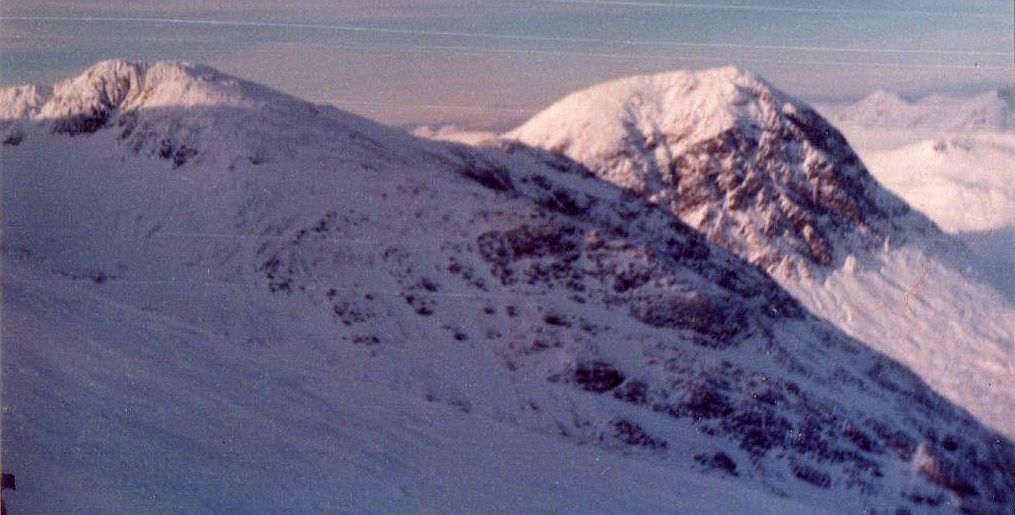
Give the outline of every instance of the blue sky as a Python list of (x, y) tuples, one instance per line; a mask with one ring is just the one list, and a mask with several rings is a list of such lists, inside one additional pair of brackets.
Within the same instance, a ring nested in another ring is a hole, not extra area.
[(469, 127), (508, 127), (568, 92), (617, 76), (733, 64), (757, 71), (784, 90), (810, 101), (855, 98), (877, 88), (924, 92), (976, 90), (1012, 83), (1015, 24), (1010, 0), (832, 1), (638, 0), (514, 0), (291, 1), (245, 0), (215, 3), (186, 0), (99, 1), (95, 0), (5, 0), (2, 5), (0, 83), (48, 82), (75, 73), (98, 59), (117, 57), (146, 60), (177, 59), (203, 62), (317, 102), (330, 103), (391, 124), (454, 123)]

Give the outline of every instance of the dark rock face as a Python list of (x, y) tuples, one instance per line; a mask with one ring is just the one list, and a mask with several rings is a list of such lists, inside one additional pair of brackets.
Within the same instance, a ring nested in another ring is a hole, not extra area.
[(462, 160), (462, 164), (458, 167), (461, 174), (466, 177), (491, 190), (507, 192), (513, 190), (513, 186), (509, 171), (500, 165), (482, 157), (465, 151), (455, 152), (456, 157)]
[[(637, 424), (625, 419), (621, 419), (611, 422), (615, 432), (613, 436), (628, 445), (647, 448), (654, 450), (663, 450), (668, 447), (668, 443), (664, 440), (652, 436)], [(732, 468), (735, 470), (735, 463)]]
[(22, 142), (24, 137), (23, 133), (17, 130), (14, 130), (4, 135), (4, 139), (0, 144), (8, 146), (17, 146)]
[(551, 377), (550, 381), (564, 381), (573, 383), (588, 391), (601, 394), (612, 390), (624, 382), (625, 376), (608, 363), (602, 362), (594, 362), (586, 363), (578, 363), (574, 369), (565, 374)]
[(737, 467), (736, 462), (725, 453), (720, 451), (713, 454), (699, 454), (694, 457), (695, 461), (700, 464), (711, 470), (717, 470), (734, 477), (738, 477)]
[[(94, 133), (108, 124), (129, 94), (141, 87), (142, 66), (123, 63), (92, 69), (77, 80), (88, 82), (91, 87), (85, 90), (86, 94), (82, 96), (68, 96), (54, 99), (56, 117), (52, 128), (55, 133), (73, 135)], [(72, 89), (73, 93), (82, 93)]]
[[(879, 214), (879, 210), (864, 196), (858, 180), (849, 180), (830, 172), (832, 166), (811, 163), (803, 173), (786, 164), (801, 160), (802, 156), (789, 156), (789, 150), (777, 143), (800, 136), (766, 131), (759, 140), (733, 129), (718, 136), (716, 140), (703, 142), (689, 149), (670, 164), (668, 176), (676, 191), (671, 201), (673, 210), (684, 218), (702, 208), (706, 213), (699, 229), (708, 234), (718, 236), (729, 234), (739, 229), (737, 221), (721, 216), (721, 211), (743, 212), (750, 216), (762, 215), (763, 225), (750, 227), (766, 240), (781, 240), (788, 244), (790, 250), (819, 265), (833, 265), (835, 260), (832, 237), (836, 228), (861, 227), (866, 229), (864, 213)], [(755, 259), (766, 268), (775, 266), (784, 256), (772, 250)], [(724, 246), (742, 255), (750, 251), (743, 242), (727, 239)], [(798, 129), (793, 127), (784, 129), (790, 133)]]
[(727, 303), (720, 299), (709, 299), (695, 291), (668, 295), (643, 297), (632, 303), (629, 314), (634, 318), (654, 327), (673, 329), (682, 329), (709, 336), (716, 342), (730, 342), (747, 324), (747, 314), (733, 303)]
[[(811, 109), (787, 104), (781, 107), (775, 104), (769, 107), (783, 114), (760, 127), (734, 127), (709, 140), (690, 146), (674, 157), (663, 172), (663, 190), (673, 212), (685, 220), (698, 219), (696, 227), (717, 243), (771, 271), (787, 256), (801, 258), (812, 265), (839, 266), (845, 254), (881, 244), (893, 229), (893, 219), (906, 214), (908, 207), (883, 193), (840, 133)], [(741, 94), (765, 102), (776, 102), (766, 91), (746, 90)]]
[(54, 122), (53, 128), (53, 132), (71, 135), (86, 134), (93, 133), (102, 128), (105, 127), (110, 117), (110, 112), (113, 106), (109, 105), (100, 105), (90, 110), (91, 112), (84, 114), (76, 114), (72, 116), (61, 118)]

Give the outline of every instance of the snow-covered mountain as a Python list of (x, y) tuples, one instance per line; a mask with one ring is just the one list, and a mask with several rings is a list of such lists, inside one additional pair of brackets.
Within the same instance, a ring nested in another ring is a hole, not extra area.
[[(895, 361), (812, 313), (762, 270), (739, 257), (738, 239), (763, 248), (745, 257), (761, 262), (774, 252), (806, 269), (837, 264), (843, 243), (874, 249), (905, 223), (912, 235), (936, 234), (936, 228), (876, 185), (858, 164), (824, 150), (840, 143), (808, 110), (768, 112), (763, 100), (746, 108), (789, 119), (769, 165), (751, 153), (750, 137), (767, 133), (764, 124), (746, 130), (713, 109), (687, 142), (689, 168), (700, 171), (702, 209), (721, 219), (708, 178), (723, 173), (725, 160), (748, 162), (756, 182), (739, 201), (770, 216), (774, 233), (741, 216), (718, 245), (686, 222), (662, 175), (638, 163), (611, 162), (634, 172), (639, 183), (619, 183), (595, 164), (506, 139), (481, 147), (419, 139), (339, 111), (311, 105), (205, 68), (178, 63), (136, 64), (112, 60), (48, 90), (24, 88), (0, 94), (3, 119), (4, 299), (4, 467), (19, 476), (10, 507), (51, 511), (110, 509), (212, 511), (546, 510), (583, 511), (856, 511), (882, 509), (1003, 513), (1015, 507), (1015, 446)], [(789, 191), (805, 184), (817, 184), (817, 192)], [(706, 137), (716, 127), (727, 139)]]
[(836, 123), (883, 129), (921, 129), (937, 131), (1011, 131), (1013, 126), (1013, 92), (1011, 87), (1000, 88), (969, 96), (953, 95), (932, 95), (912, 100), (894, 91), (878, 90), (851, 104), (822, 106), (821, 111)]
[(930, 232), (932, 227), (897, 198), (878, 187), (840, 133), (810, 108), (793, 100), (753, 74), (734, 68), (624, 78), (571, 94), (504, 137), (563, 154), (589, 167), (600, 177), (661, 204), (715, 242), (772, 272), (809, 275), (815, 266), (841, 265), (850, 254), (881, 247), (890, 234), (900, 234), (899, 224), (908, 224), (913, 231)]
[[(372, 152), (389, 157), (405, 158), (419, 152), (412, 145), (412, 139), (397, 131), (330, 107), (314, 105), (256, 84), (229, 77), (205, 66), (160, 62), (145, 67), (115, 60), (100, 62), (80, 75), (60, 82), (49, 88), (29, 86), (4, 89), (0, 96), (0, 129), (4, 130), (3, 139), (12, 143), (24, 136), (15, 121), (29, 120), (46, 125), (53, 133), (73, 136), (93, 133), (101, 129), (110, 129), (115, 132), (120, 146), (134, 154), (152, 155), (168, 160), (177, 167), (193, 160), (197, 165), (234, 167), (239, 163), (261, 164), (273, 160), (295, 158), (301, 153), (341, 154), (340, 150), (355, 148), (359, 154)], [(366, 138), (365, 144), (351, 147), (342, 143), (353, 138)], [(389, 148), (375, 148), (374, 139), (392, 142)]]
[(540, 147), (583, 163), (598, 176), (666, 209), (719, 245), (766, 269), (810, 309), (867, 343), (911, 367), (939, 391), (1011, 435), (1015, 429), (1015, 308), (990, 285), (992, 271), (971, 269), (969, 264), (980, 263), (963, 246), (885, 189), (872, 177), (840, 132), (809, 107), (793, 99), (751, 73), (731, 68), (620, 79), (571, 94), (503, 137)]

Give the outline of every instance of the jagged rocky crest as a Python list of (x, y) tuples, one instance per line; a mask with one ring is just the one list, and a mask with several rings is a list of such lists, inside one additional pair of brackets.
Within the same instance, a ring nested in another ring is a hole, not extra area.
[(698, 72), (682, 72), (622, 79), (578, 92), (553, 105), (504, 137), (564, 154), (588, 166), (597, 175), (663, 205), (717, 243), (769, 271), (785, 274), (808, 273), (816, 266), (839, 266), (849, 254), (880, 246), (898, 232), (900, 222), (928, 230), (931, 224), (881, 187), (873, 179), (841, 133), (810, 108), (786, 95), (755, 75), (732, 67)]

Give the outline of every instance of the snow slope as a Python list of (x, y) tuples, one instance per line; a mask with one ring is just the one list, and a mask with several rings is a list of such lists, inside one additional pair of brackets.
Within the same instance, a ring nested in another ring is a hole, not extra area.
[[(896, 93), (878, 92), (852, 106), (821, 106), (821, 110), (841, 127), (879, 182), (931, 218), (943, 229), (951, 233), (991, 230), (1012, 225), (1015, 205), (1015, 140), (1010, 132), (1012, 115), (1010, 90), (998, 90), (970, 97), (930, 97), (913, 102), (903, 100)], [(953, 120), (964, 115), (991, 119), (991, 123), (957, 123)], [(877, 117), (863, 116), (869, 106), (884, 103), (905, 106), (879, 108)], [(928, 121), (915, 127), (910, 127), (914, 118)], [(940, 112), (946, 104), (953, 113), (949, 116)], [(990, 116), (977, 114), (985, 110), (990, 112)], [(981, 108), (985, 104), (992, 105), (991, 109)]]
[(1009, 134), (985, 131), (940, 134), (932, 138), (930, 134), (846, 126), (845, 131), (881, 183), (934, 220), (937, 224), (963, 242), (972, 252), (967, 264), (983, 272), (993, 286), (1010, 300), (1015, 300), (1015, 183), (1015, 139)]
[[(1015, 307), (997, 292), (997, 273), (921, 214), (910, 209), (871, 175), (842, 134), (809, 107), (787, 96), (754, 74), (733, 68), (624, 78), (569, 95), (503, 137), (565, 155), (588, 166), (597, 176), (662, 205), (717, 244), (766, 269), (810, 309), (879, 350), (905, 363), (943, 394), (1010, 436), (1015, 430)], [(1003, 202), (964, 207), (949, 206), (950, 217), (931, 209), (933, 219), (951, 224), (968, 213), (996, 221), (1011, 215)], [(902, 162), (879, 162), (879, 177), (901, 179), (905, 175), (889, 168)], [(901, 189), (897, 193), (919, 205), (924, 193)], [(991, 179), (1001, 197), (1006, 177)], [(905, 306), (914, 303), (924, 307), (918, 315)], [(1002, 159), (1003, 151), (989, 150), (990, 159)], [(961, 199), (983, 201), (983, 194)]]
[[(1015, 452), (1011, 442), (935, 392), (907, 369), (809, 312), (765, 273), (701, 236), (666, 210), (604, 180), (576, 161), (517, 143), (498, 142), (482, 148), (419, 139), (337, 111), (316, 107), (201, 67), (176, 63), (140, 64), (104, 62), (42, 96), (38, 113), (3, 121), (10, 141), (2, 147), (4, 230), (4, 467), (20, 477), (11, 506), (32, 511), (161, 511), (186, 507), (190, 511), (395, 511), (810, 511), (857, 512), (876, 508), (1003, 513), (1015, 504)], [(176, 91), (150, 107), (143, 91)]]
[[(693, 511), (707, 505), (720, 512), (786, 513), (813, 510), (758, 489), (731, 485), (728, 480), (596, 447), (563, 444), (558, 438), (522, 429), (415, 396), (335, 374), (332, 368), (315, 364), (329, 354), (290, 337), (282, 350), (270, 348), (279, 342), (246, 340), (294, 327), (275, 327), (241, 312), (228, 312), (216, 323), (186, 323), (115, 300), (93, 283), (68, 281), (14, 266), (5, 269), (5, 470), (17, 473), (18, 490), (4, 495), (10, 509), (23, 511), (230, 512), (554, 511), (571, 513)], [(280, 307), (269, 299), (251, 299), (251, 291), (214, 285), (190, 291), (172, 290), (175, 301), (206, 304), (211, 300), (236, 306), (264, 302), (263, 310)], [(239, 336), (229, 328), (251, 326)]]
[(1015, 144), (1012, 137), (998, 134), (960, 137), (955, 136), (924, 140), (898, 148), (871, 152), (865, 160), (886, 188), (899, 193), (911, 205), (929, 215), (943, 229), (951, 233), (956, 233), (994, 229), (1011, 225), (1015, 211)]

